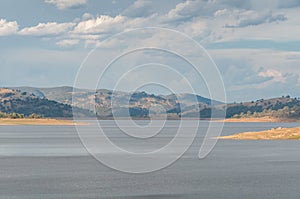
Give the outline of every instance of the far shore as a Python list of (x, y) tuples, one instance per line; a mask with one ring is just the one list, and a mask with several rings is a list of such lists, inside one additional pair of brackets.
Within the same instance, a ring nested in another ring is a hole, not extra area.
[(300, 140), (300, 127), (292, 128), (284, 128), (278, 127), (280, 128), (272, 128), (274, 129), (258, 132), (248, 132), (236, 134), (228, 136), (219, 137), (219, 139), (223, 139), (240, 140)]
[[(58, 126), (71, 125), (69, 126), (76, 125), (88, 125), (89, 123), (83, 121), (77, 122), (73, 121), (72, 118), (40, 118), (36, 119), (28, 118), (20, 118), (16, 119), (6, 118), (0, 118), (0, 126), (3, 125), (47, 125)], [(290, 122), (300, 122), (300, 120), (298, 119), (285, 119), (275, 118), (263, 117), (261, 118), (227, 118), (223, 120), (217, 119), (201, 119), (199, 120), (207, 121), (219, 122), (223, 122), (228, 123), (226, 122), (244, 123), (248, 123), (254, 122), (252, 123), (258, 122), (256, 123), (263, 122), (277, 123)], [(130, 118), (102, 118), (99, 120), (112, 120), (117, 119), (128, 120), (132, 118)], [(198, 120), (200, 119), (198, 118), (181, 118), (181, 119), (186, 120)], [(133, 118), (136, 120), (146, 120), (149, 118)], [(181, 120), (177, 118), (176, 118), (168, 118), (168, 120)], [(96, 118), (91, 118), (88, 120), (93, 120)]]
[(300, 119), (290, 119), (280, 118), (264, 117), (260, 117), (258, 118), (227, 118), (223, 120), (219, 120), (217, 121), (224, 122), (239, 122), (243, 123), (252, 122), (267, 122), (274, 123), (295, 122), (300, 122)]
[(64, 126), (83, 125), (88, 125), (88, 123), (82, 122), (75, 122), (72, 120), (62, 119), (44, 118), (35, 119), (27, 118), (21, 118), (16, 119), (6, 118), (1, 118), (0, 121), (0, 126), (13, 125), (40, 125), (59, 126)]

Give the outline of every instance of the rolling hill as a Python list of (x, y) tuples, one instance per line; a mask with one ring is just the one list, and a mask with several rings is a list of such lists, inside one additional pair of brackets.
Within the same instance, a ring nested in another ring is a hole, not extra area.
[[(138, 92), (130, 93), (118, 91), (113, 92), (113, 91), (102, 89), (97, 90), (96, 93), (91, 90), (85, 89), (75, 89), (71, 87), (41, 88), (25, 87), (15, 87), (14, 89), (18, 89), (24, 92), (32, 93), (41, 98), (45, 98), (76, 107), (87, 109), (92, 111), (96, 110), (97, 115), (102, 118), (119, 117), (140, 117), (144, 118), (149, 116), (149, 110), (151, 109), (152, 116), (161, 117), (163, 111), (170, 117), (175, 118), (188, 116), (187, 117), (198, 115), (196, 114), (190, 114), (191, 110), (203, 109), (213, 105), (221, 105), (224, 103), (213, 100), (198, 95), (188, 94), (181, 94), (159, 95), (149, 94), (145, 92)], [(72, 103), (72, 95), (76, 96), (76, 100)]]
[[(34, 95), (33, 93), (29, 93), (24, 91), (0, 88), (0, 112), (7, 113), (15, 113), (24, 114), (26, 117), (34, 113), (40, 115), (44, 117), (56, 117), (54, 118), (63, 117), (72, 117), (72, 107), (69, 105), (60, 103), (53, 100), (49, 100), (43, 97)], [(81, 109), (76, 110), (83, 116), (88, 116), (92, 114), (89, 111)]]
[[(112, 91), (104, 89), (99, 89), (95, 92), (87, 89), (75, 89), (71, 87), (40, 88), (26, 87), (13, 88), (21, 91), (19, 92), (25, 92), (33, 98), (29, 103), (27, 113), (33, 107), (33, 102), (39, 104), (45, 99), (49, 103), (57, 103), (54, 107), (53, 112), (59, 111), (55, 107), (60, 106), (64, 108), (61, 110), (69, 110), (71, 106), (76, 107), (79, 112), (85, 110), (93, 111), (99, 118), (125, 117), (148, 118), (149, 116), (161, 118), (166, 116), (170, 118), (211, 118), (213, 111), (215, 119), (226, 115), (226, 118), (241, 117), (261, 117), (268, 116), (273, 117), (300, 118), (300, 100), (297, 98), (292, 98), (288, 96), (269, 99), (261, 99), (249, 102), (233, 103), (226, 104), (218, 101), (213, 100), (197, 95), (182, 93), (184, 94), (156, 95), (143, 92), (132, 92), (130, 93), (118, 91)], [(56, 115), (69, 115), (71, 114), (67, 111), (65, 113)], [(19, 94), (17, 98), (23, 99), (25, 97)], [(76, 100), (72, 102), (73, 94)], [(25, 105), (22, 109), (24, 112)]]

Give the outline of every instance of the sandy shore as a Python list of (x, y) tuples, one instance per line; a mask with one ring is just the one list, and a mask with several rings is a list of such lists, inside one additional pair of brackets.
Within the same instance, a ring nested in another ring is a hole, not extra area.
[(72, 120), (68, 120), (50, 119), (43, 118), (41, 119), (30, 119), (26, 118), (22, 119), (14, 119), (2, 118), (4, 119), (0, 119), (0, 125), (42, 125), (59, 126), (63, 126), (82, 125), (86, 125), (89, 123), (79, 122), (81, 123), (76, 123)]
[(288, 122), (300, 122), (300, 120), (294, 119), (284, 119), (276, 118), (266, 117), (262, 117), (260, 118), (228, 118), (224, 120), (220, 120), (220, 121), (227, 122), (271, 122), (275, 123)]
[(280, 128), (275, 128), (270, 130), (258, 132), (248, 132), (236, 134), (228, 136), (219, 137), (219, 139), (224, 139), (243, 140), (300, 140), (300, 127), (292, 128), (282, 128), (278, 127)]

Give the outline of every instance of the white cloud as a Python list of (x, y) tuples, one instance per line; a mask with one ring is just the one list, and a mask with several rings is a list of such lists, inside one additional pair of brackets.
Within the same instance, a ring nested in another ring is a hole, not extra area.
[(211, 4), (203, 1), (198, 1), (200, 0), (194, 1), (189, 0), (178, 4), (177, 4), (175, 8), (169, 11), (166, 17), (171, 20), (181, 20), (186, 19), (197, 16), (202, 15), (203, 15), (208, 12), (200, 12), (203, 10), (208, 9), (208, 5)]
[(79, 40), (65, 39), (67, 40), (63, 40), (56, 42), (56, 46), (57, 45), (61, 47), (70, 47), (75, 45), (79, 43)]
[(151, 9), (150, 5), (151, 7), (152, 2), (148, 0), (138, 0), (134, 2), (132, 6), (128, 7), (122, 14), (126, 16), (133, 17), (146, 17), (154, 13), (156, 11), (152, 9)]
[(209, 51), (220, 70), (225, 83), (228, 98), (231, 100), (241, 100), (241, 101), (273, 97), (289, 94), (293, 96), (298, 96), (300, 83), (299, 60), (296, 58), (300, 57), (300, 52), (288, 52), (276, 50), (262, 49), (215, 49)]
[(45, 0), (45, 3), (51, 4), (55, 5), (58, 9), (62, 10), (70, 8), (78, 8), (83, 6), (87, 4), (87, 0)]
[(92, 14), (88, 13), (84, 13), (82, 16), (82, 19), (85, 20), (93, 19), (94, 18)]
[[(112, 15), (97, 15), (81, 12), (76, 19), (68, 23), (60, 23), (54, 22), (42, 23), (32, 27), (26, 27), (18, 32), (18, 22), (9, 22), (0, 19), (0, 35), (9, 35), (17, 32), (21, 35), (54, 36), (44, 38), (60, 47), (71, 47), (78, 44), (88, 47), (93, 47), (99, 45), (103, 39), (128, 29), (154, 26), (174, 29), (185, 33), (205, 45), (210, 43), (219, 42), (220, 49), (209, 50), (222, 70), (227, 88), (232, 94), (239, 94), (243, 99), (246, 94), (252, 99), (255, 92), (256, 96), (260, 96), (260, 91), (264, 94), (272, 95), (276, 93), (285, 92), (286, 88), (296, 91), (300, 75), (299, 67), (300, 59), (300, 52), (291, 52), (292, 49), (298, 49), (292, 41), (299, 41), (300, 29), (299, 0), (251, 0), (247, 1), (235, 0), (192, 0), (182, 1), (176, 5), (175, 1), (166, 2), (143, 0), (135, 0), (126, 8), (127, 3), (113, 5), (115, 10), (106, 10), (101, 13), (108, 13)], [(133, 47), (136, 41), (148, 46), (154, 46), (158, 43), (163, 44), (167, 47), (188, 53), (193, 54), (192, 50), (180, 40), (168, 34), (156, 33), (147, 35), (133, 34), (130, 38), (126, 37), (109, 41), (104, 47), (109, 49), (108, 53), (115, 53), (120, 48), (127, 48), (127, 43)], [(80, 7), (86, 5), (88, 0), (43, 0), (47, 3), (51, 4), (62, 10), (64, 9)], [(64, 57), (59, 60), (51, 60), (64, 65)], [(280, 48), (276, 47), (281, 41), (288, 41)], [(42, 58), (48, 61), (48, 51)], [(274, 49), (288, 49), (288, 51), (271, 49), (274, 42)], [(266, 46), (258, 40), (267, 40)], [(93, 10), (83, 10), (88, 13)], [(163, 62), (168, 57), (162, 57)], [(276, 91), (279, 87), (283, 90)], [(253, 93), (248, 91), (253, 88)], [(75, 49), (70, 48), (69, 50), (76, 51)], [(37, 61), (31, 58), (32, 62)], [(249, 44), (249, 40), (254, 42)], [(101, 3), (94, 3), (100, 5)], [(264, 47), (269, 49), (262, 49)]]
[(9, 22), (4, 19), (0, 19), (0, 36), (4, 36), (14, 34), (18, 31), (18, 25), (16, 21)]
[[(183, 32), (204, 44), (219, 41), (231, 41), (247, 39), (255, 40), (256, 39), (262, 39), (269, 40), (273, 38), (276, 39), (279, 37), (289, 38), (289, 34), (281, 33), (287, 29), (278, 27), (278, 23), (283, 22), (279, 25), (287, 26), (287, 21), (290, 22), (291, 18), (296, 16), (286, 16), (286, 12), (258, 10), (246, 10), (254, 7), (258, 4), (256, 0), (253, 0), (249, 3), (241, 3), (238, 1), (217, 1), (189, 0), (178, 4), (174, 7), (167, 10), (162, 13), (160, 12), (153, 14), (153, 6), (157, 5), (152, 2), (137, 0), (120, 14), (115, 16), (103, 15), (97, 16), (87, 13), (83, 14), (81, 18), (77, 18), (73, 23), (77, 23), (73, 29), (68, 29), (65, 31), (53, 31), (52, 34), (62, 34), (58, 32), (66, 32), (67, 39), (79, 39), (89, 43), (97, 43), (103, 39), (128, 29), (155, 26), (170, 28)], [(30, 27), (22, 30), (19, 34), (32, 34), (27, 32), (33, 32), (33, 30), (29, 31)], [(34, 29), (41, 28), (47, 24), (38, 24), (42, 27), (37, 27)], [(46, 0), (52, 3), (54, 0)], [(66, 1), (55, 1), (56, 2), (68, 2)], [(296, 35), (297, 31), (291, 34)], [(289, 24), (288, 27), (293, 27)], [(266, 26), (271, 27), (266, 29)], [(71, 2), (78, 2), (76, 0)]]
[(244, 99), (252, 100), (255, 98), (268, 98), (271, 96), (280, 96), (284, 94), (289, 94), (293, 96), (298, 96), (300, 83), (299, 60), (293, 58), (300, 57), (300, 52), (288, 52), (275, 50), (261, 49), (219, 49), (217, 50), (208, 50), (216, 62), (222, 74), (225, 84), (228, 96), (229, 99), (240, 100), (246, 100)]
[(275, 82), (279, 82), (283, 83), (287, 80), (286, 79), (280, 71), (272, 69), (268, 69), (270, 70), (263, 71), (258, 74), (259, 76), (264, 77), (271, 77), (272, 79), (271, 81)]
[(212, 33), (209, 38), (205, 38), (210, 42), (232, 41), (249, 40), (264, 40), (280, 42), (281, 41), (288, 41), (299, 40), (300, 29), (299, 14), (299, 9), (293, 8), (286, 10), (260, 11), (251, 10), (229, 9), (224, 9), (218, 10), (214, 13), (215, 19), (208, 19), (207, 22), (211, 27)]
[[(269, 1), (260, 4), (260, 0), (252, 0), (248, 2), (233, 0), (216, 1), (214, 0), (207, 1), (201, 0), (188, 0), (168, 7), (163, 13), (159, 12), (153, 14), (158, 5), (148, 0), (137, 0), (117, 16), (102, 15), (95, 17), (88, 13), (83, 14), (81, 19), (79, 18), (71, 23), (67, 23), (59, 24), (54, 22), (46, 23), (40, 23), (38, 26), (25, 28), (18, 33), (25, 35), (55, 35), (70, 31), (68, 39), (84, 39), (84, 37), (95, 37), (95, 39), (104, 38), (131, 28), (139, 28), (149, 26), (157, 26), (171, 28), (181, 31), (195, 38), (205, 44), (210, 42), (221, 41), (232, 41), (249, 39), (254, 40), (262, 39), (263, 40), (276, 40), (280, 38), (289, 39), (298, 37), (300, 31), (298, 19), (300, 10), (296, 10), (291, 13), (289, 7), (289, 13), (283, 10), (279, 12), (276, 8), (281, 7), (287, 7), (298, 5), (298, 0), (287, 0), (286, 4), (279, 1)], [(46, 3), (54, 4), (61, 9), (65, 9), (87, 4), (87, 0), (45, 0)], [(261, 6), (266, 6), (267, 9), (254, 9)], [(71, 29), (73, 23), (77, 23), (74, 29)], [(274, 10), (269, 6), (272, 2)], [(289, 29), (293, 29), (293, 31), (285, 32)]]
[(96, 40), (94, 41), (99, 40), (102, 38), (100, 35), (92, 34), (75, 34), (71, 33), (67, 36), (71, 39), (75, 39), (86, 40)]
[(176, 28), (181, 31), (187, 34), (191, 37), (196, 37), (201, 36), (203, 37), (208, 35), (206, 34), (209, 34), (207, 23), (206, 24), (205, 20), (197, 19), (183, 24), (179, 24)]
[(232, 28), (234, 27), (239, 28), (243, 27), (260, 25), (266, 23), (271, 23), (273, 22), (284, 21), (288, 19), (282, 14), (272, 15), (274, 14), (270, 11), (266, 12), (259, 12), (252, 10), (239, 10), (237, 11), (233, 11), (232, 14), (236, 18), (235, 23), (237, 24), (230, 25), (226, 25), (226, 27), (230, 27)]
[(74, 27), (73, 33), (82, 34), (86, 34), (109, 33), (122, 30), (123, 25), (126, 21), (126, 17), (119, 15), (115, 17), (111, 17), (106, 15), (102, 15), (94, 19), (85, 20), (81, 22), (79, 22), (75, 28)]
[(71, 29), (71, 28), (75, 26), (75, 23), (61, 23), (53, 22), (49, 22), (47, 23), (40, 23), (36, 26), (28, 27), (21, 30), (19, 32), (20, 35), (30, 35), (39, 36), (58, 35), (64, 33)]

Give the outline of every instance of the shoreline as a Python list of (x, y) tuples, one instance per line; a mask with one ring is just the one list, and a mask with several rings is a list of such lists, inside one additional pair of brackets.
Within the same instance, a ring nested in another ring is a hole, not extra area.
[(227, 136), (223, 136), (217, 138), (219, 139), (236, 140), (300, 140), (300, 127), (288, 128), (284, 128), (278, 127), (280, 128), (274, 128), (269, 130), (256, 132), (247, 132), (235, 134)]
[(39, 125), (48, 126), (46, 125), (53, 126), (65, 126), (84, 125), (88, 125), (88, 123), (82, 122), (76, 122), (72, 120), (63, 119), (45, 118), (34, 119), (28, 118), (17, 119), (5, 118), (1, 118), (0, 121), (0, 126), (8, 126), (27, 125)]
[(244, 123), (253, 123), (258, 122), (256, 123), (262, 122), (262, 123), (266, 122), (273, 123), (285, 123), (300, 122), (300, 119), (288, 119), (278, 118), (266, 117), (263, 117), (259, 118), (227, 118), (223, 120), (217, 120), (220, 122), (225, 122), (231, 123), (229, 122)]
[[(0, 118), (0, 126), (9, 125), (44, 125), (57, 126), (70, 125), (68, 126), (77, 125), (89, 125), (89, 123), (83, 121), (78, 122), (74, 122), (72, 118), (39, 118), (35, 119), (29, 118), (19, 118), (15, 119), (7, 118)], [(237, 118), (215, 119), (210, 119), (188, 118), (181, 118), (181, 120), (195, 120), (206, 121), (214, 122), (235, 123), (287, 123), (300, 122), (300, 120), (298, 119), (286, 119), (274, 118), (264, 117), (262, 118)], [(145, 118), (133, 118), (136, 120), (148, 120)], [(113, 118), (102, 118), (99, 120), (108, 120), (113, 119)], [(180, 119), (169, 118), (166, 120), (180, 120)], [(116, 119), (129, 120), (129, 118), (128, 118), (118, 118)]]

